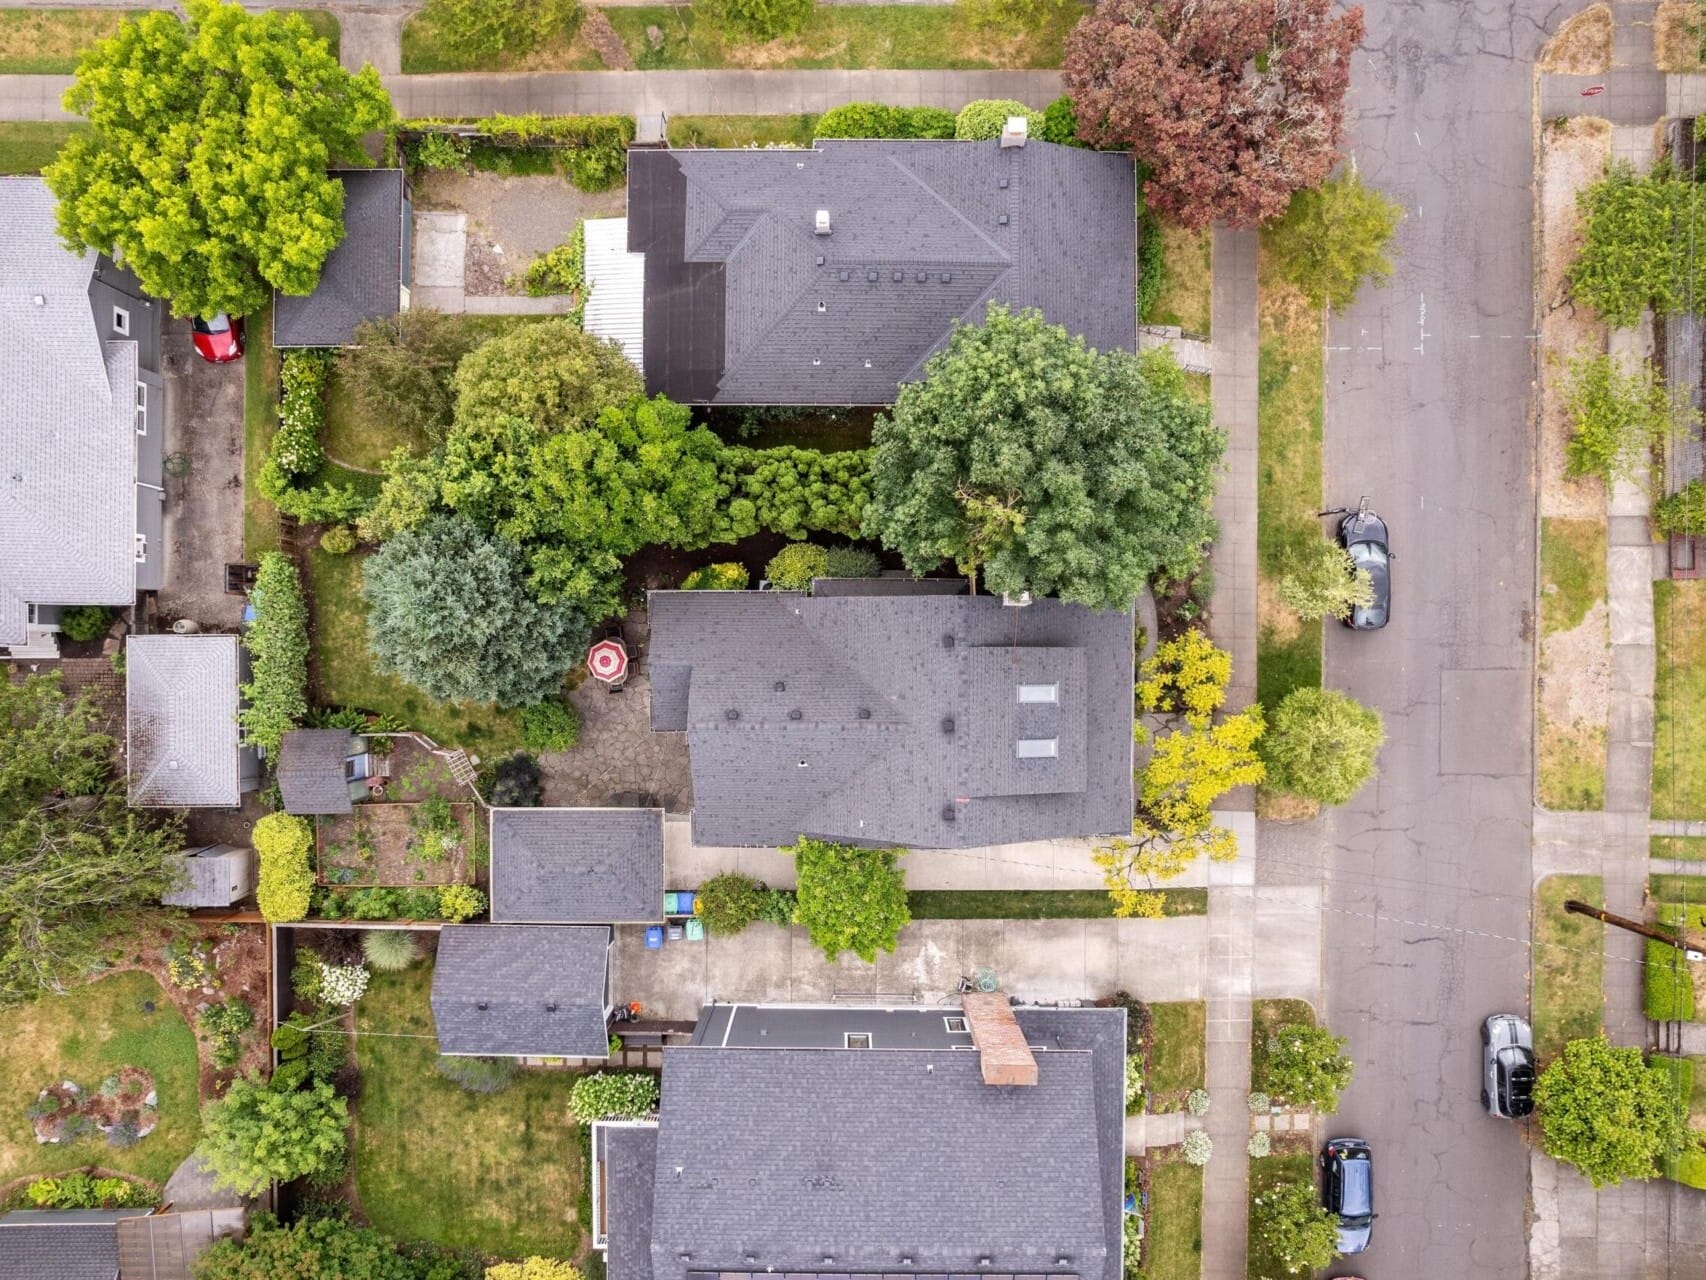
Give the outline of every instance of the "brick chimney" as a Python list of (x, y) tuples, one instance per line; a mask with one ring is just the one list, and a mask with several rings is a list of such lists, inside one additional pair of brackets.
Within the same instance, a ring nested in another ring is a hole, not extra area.
[(966, 993), (963, 997), (963, 1008), (975, 1046), (979, 1052), (983, 1080), (986, 1085), (1011, 1086), (1035, 1086), (1038, 1082), (1038, 1070), (1036, 1060), (1014, 1015), (1009, 998), (1005, 993)]

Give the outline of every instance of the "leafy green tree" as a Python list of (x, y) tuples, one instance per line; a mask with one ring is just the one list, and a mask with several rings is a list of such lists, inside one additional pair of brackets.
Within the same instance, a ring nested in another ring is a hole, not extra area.
[(796, 34), (805, 26), (815, 10), (814, 0), (702, 0), (703, 6), (724, 30), (737, 37), (744, 37), (752, 41), (765, 42)]
[(127, 807), (124, 782), (112, 774), (113, 740), (98, 730), (100, 711), (87, 695), (67, 701), (58, 672), (0, 681), (0, 1008), (32, 998), (43, 991), (60, 991), (99, 965), (102, 938), (142, 910), (158, 907), (160, 895), (175, 883), (169, 860), (183, 849), (182, 823), (144, 815)]
[(1613, 1046), (1602, 1033), (1568, 1042), (1562, 1054), (1541, 1074), (1534, 1093), (1546, 1154), (1575, 1166), (1595, 1186), (1654, 1176), (1661, 1161), (1681, 1151), (1686, 1137), (1685, 1108), (1679, 1108), (1667, 1072), (1646, 1065), (1640, 1049)]
[(1580, 193), (1577, 202), (1584, 221), (1582, 250), (1569, 271), (1574, 298), (1599, 313), (1607, 325), (1633, 326), (1647, 306), (1670, 315), (1690, 308), (1697, 297), (1706, 296), (1706, 256), (1695, 252), (1696, 241), (1706, 232), (1706, 199), (1695, 182), (1664, 176), (1638, 176), (1629, 165), (1615, 164), (1605, 178)]
[(905, 849), (868, 849), (835, 844), (802, 836), (796, 844), (782, 851), (794, 855), (797, 867), (797, 903), (795, 918), (832, 964), (843, 951), (851, 951), (869, 964), (875, 962), (877, 950), (894, 952), (899, 930), (911, 920), (904, 877), (897, 864)]
[(1363, 281), (1385, 282), (1393, 271), (1385, 251), (1403, 213), (1400, 207), (1376, 190), (1364, 186), (1353, 169), (1314, 187), (1295, 192), (1284, 216), (1268, 230), (1268, 245), (1282, 274), (1300, 288), (1317, 306), (1349, 307)]
[(250, 656), (252, 680), (242, 686), (243, 703), (237, 715), (247, 744), (260, 746), (275, 758), (284, 735), (307, 715), (308, 610), (297, 569), (288, 557), (276, 551), (261, 555), (253, 593), (257, 617), (242, 639)]
[(968, 576), (981, 569), (988, 590), (1015, 595), (1026, 590), (1100, 608), (1128, 608), (1158, 569), (1182, 577), (1196, 566), (1215, 525), (1208, 510), (1225, 438), (1169, 353), (1096, 353), (1033, 310), (1017, 312), (991, 304), (984, 325), (956, 327), (946, 349), (929, 360), (924, 381), (904, 385), (891, 414), (877, 418), (866, 534), (899, 551), (909, 569), (922, 574), (950, 558)]
[(1306, 1274), (1329, 1266), (1337, 1255), (1337, 1218), (1322, 1205), (1312, 1181), (1300, 1180), (1269, 1188), (1261, 1194), (1252, 1210), (1251, 1225), (1258, 1238), (1270, 1253), (1284, 1264), (1290, 1274)]
[(195, 1280), (279, 1280), (287, 1276), (295, 1280), (425, 1280), (418, 1266), (399, 1252), (391, 1239), (369, 1228), (356, 1226), (341, 1218), (321, 1215), (305, 1216), (286, 1228), (268, 1213), (257, 1213), (250, 1218), (245, 1235), (239, 1239), (223, 1239), (213, 1244), (195, 1263)]
[(795, 542), (785, 547), (766, 564), (765, 576), (776, 588), (786, 590), (809, 590), (814, 579), (828, 575), (829, 553), (827, 549), (809, 543)]
[(300, 16), (272, 10), (252, 14), (220, 0), (186, 0), (187, 22), (167, 12), (151, 12), (123, 22), (116, 33), (84, 52), (63, 102), (67, 110), (86, 116), (91, 129), (73, 135), (43, 174), (59, 201), (59, 229), (72, 248), (107, 251), (134, 271), (146, 291), (170, 300), (176, 314), (250, 313), (264, 304), (272, 287), (299, 296), (313, 291), (324, 259), (342, 238), (343, 187), (327, 173), (328, 164), (367, 164), (360, 140), (392, 119), (389, 98), (371, 66), (352, 77)]
[(587, 643), (589, 623), (573, 606), (542, 603), (527, 587), (520, 558), (512, 542), (485, 534), (468, 518), (440, 516), (387, 542), (365, 565), (363, 593), (368, 605), (369, 645), (380, 668), (398, 675), (438, 699), (526, 706), (550, 696)]
[(1296, 1107), (1307, 1107), (1324, 1113), (1336, 1110), (1339, 1092), (1349, 1085), (1355, 1066), (1344, 1051), (1348, 1041), (1325, 1028), (1307, 1024), (1287, 1024), (1280, 1027), (1268, 1038), (1265, 1071), (1257, 1084), (1263, 1091)]
[(214, 1174), (216, 1183), (246, 1196), (258, 1195), (273, 1182), (287, 1182), (338, 1167), (345, 1157), (348, 1105), (323, 1081), (296, 1092), (276, 1092), (255, 1078), (234, 1080), (223, 1097), (203, 1107), (202, 1136), (196, 1150)]
[(557, 431), (592, 425), (606, 406), (625, 404), (644, 393), (639, 373), (615, 343), (586, 334), (571, 322), (558, 318), (519, 326), (478, 345), (457, 364), (452, 380), (457, 421), (471, 439), (463, 446), (473, 452), (505, 443), (509, 438), (504, 419), (519, 418), (541, 428)]
[(335, 360), (338, 385), (369, 418), (406, 423), (435, 442), (442, 440), (450, 425), (455, 402), (454, 375), (461, 360), (488, 338), (490, 331), (468, 316), (447, 314), (427, 308), (413, 307), (393, 317), (369, 321), (357, 327), (353, 345), (339, 350)]
[(1347, 551), (1339, 545), (1323, 540), (1312, 540), (1307, 550), (1297, 553), (1279, 584), (1277, 593), (1283, 603), (1304, 619), (1331, 617), (1341, 620), (1349, 617), (1354, 609), (1371, 605), (1374, 599), (1373, 582), (1366, 570), (1359, 569)]
[(449, 45), (471, 60), (482, 61), (504, 54), (521, 57), (554, 38), (569, 39), (579, 26), (582, 11), (579, 0), (428, 0), (421, 13)]
[(1267, 786), (1325, 804), (1340, 805), (1348, 802), (1375, 773), (1378, 753), (1384, 741), (1383, 723), (1378, 711), (1364, 707), (1342, 691), (1303, 686), (1286, 695), (1274, 712), (1259, 749), (1267, 771)]
[(1671, 429), (1692, 424), (1695, 416), (1688, 407), (1685, 393), (1673, 394), (1649, 360), (1626, 372), (1610, 354), (1581, 353), (1568, 362), (1567, 407), (1577, 426), (1566, 446), (1566, 466), (1571, 475), (1598, 475), (1608, 483), (1626, 479), (1644, 487), (1650, 483), (1655, 452), (1662, 448)]
[(308, 914), (314, 882), (314, 872), (311, 864), (314, 830), (306, 818), (281, 812), (265, 814), (255, 824), (251, 836), (259, 862), (258, 904), (264, 919), (270, 922), (289, 922), (303, 919)]
[(702, 921), (707, 932), (713, 936), (732, 936), (765, 917), (770, 901), (770, 892), (763, 883), (740, 873), (726, 872), (715, 876), (703, 883), (695, 893), (695, 912)]
[(1675, 534), (1699, 535), (1706, 534), (1706, 483), (1694, 478), (1677, 491), (1653, 502), (1652, 515), (1655, 528), (1666, 535)]

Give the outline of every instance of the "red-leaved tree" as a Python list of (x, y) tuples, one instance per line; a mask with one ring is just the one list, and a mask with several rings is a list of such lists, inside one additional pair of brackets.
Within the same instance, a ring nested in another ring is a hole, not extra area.
[(1095, 12), (1082, 20), (1068, 39), (1064, 76), (1082, 139), (1098, 146), (1128, 146), (1151, 171), (1145, 192), (1149, 206), (1192, 228), (1221, 219), (1235, 226), (1250, 226), (1284, 214), (1293, 191), (1323, 182), (1338, 159), (1351, 54), (1365, 31), (1360, 5), (1337, 14), (1333, 0), (1101, 0)]

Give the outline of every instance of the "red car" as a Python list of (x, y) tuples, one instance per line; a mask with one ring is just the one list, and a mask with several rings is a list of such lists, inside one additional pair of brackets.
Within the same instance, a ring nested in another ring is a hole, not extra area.
[(243, 353), (243, 331), (241, 318), (232, 318), (223, 313), (219, 313), (210, 318), (191, 317), (192, 339), (195, 350), (204, 359), (213, 363), (225, 363), (239, 359)]

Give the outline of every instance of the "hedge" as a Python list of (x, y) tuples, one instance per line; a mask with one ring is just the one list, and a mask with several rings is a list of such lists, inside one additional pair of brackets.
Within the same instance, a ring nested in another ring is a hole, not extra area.
[(290, 350), (283, 355), (280, 374), (282, 390), (278, 429), (272, 444), (271, 458), (283, 474), (293, 477), (314, 476), (326, 460), (319, 437), (325, 416), (324, 394), (331, 367), (331, 353), (323, 350)]
[(853, 102), (827, 111), (817, 121), (814, 132), (817, 138), (951, 139), (955, 136), (955, 114), (943, 108), (927, 107), (896, 107), (870, 102)]
[(828, 575), (828, 553), (825, 548), (802, 542), (785, 547), (767, 563), (765, 577), (778, 589), (806, 591), (810, 589), (813, 579)]
[(1655, 1021), (1691, 1020), (1695, 1013), (1695, 993), (1689, 964), (1673, 946), (1648, 938), (1646, 946), (1645, 993), (1646, 1017)]
[(313, 892), (314, 874), (310, 862), (313, 834), (310, 824), (303, 818), (275, 811), (262, 817), (252, 829), (252, 840), (259, 862), (259, 880), (257, 902), (264, 919), (271, 923), (296, 921), (307, 917)]
[(470, 886), (455, 884), (431, 888), (372, 887), (342, 890), (321, 887), (313, 891), (313, 915), (331, 920), (430, 920), (465, 921), (486, 911), (487, 900), (483, 892)]
[(307, 714), (308, 613), (296, 567), (282, 552), (266, 552), (261, 557), (252, 594), (257, 614), (242, 641), (251, 658), (252, 680), (241, 687), (242, 703), (238, 715), (246, 744), (260, 747), (275, 757), (283, 735)]
[(869, 497), (870, 449), (826, 453), (789, 446), (765, 449), (731, 446), (722, 451), (718, 479), (729, 493), (712, 540), (733, 542), (766, 529), (795, 539), (813, 532), (828, 532), (858, 538)]
[(428, 118), (401, 120), (392, 135), (447, 133), (482, 137), (498, 145), (564, 151), (570, 180), (579, 190), (593, 192), (617, 186), (626, 176), (626, 151), (635, 134), (632, 117), (609, 115), (546, 116), (530, 114), (517, 116), (495, 115), (471, 121)]
[(679, 585), (681, 590), (744, 590), (749, 584), (749, 572), (741, 563), (726, 562), (702, 566), (690, 572)]
[(1706, 535), (1706, 486), (1699, 478), (1690, 481), (1678, 491), (1656, 501), (1651, 512), (1655, 529), (1666, 535)]
[(1046, 123), (1044, 113), (1033, 111), (1016, 100), (993, 99), (973, 101), (961, 109), (955, 120), (954, 137), (961, 140), (985, 140), (999, 138), (1007, 120), (1010, 116), (1022, 116), (1027, 120), (1029, 134), (1041, 137)]
[(659, 1085), (656, 1077), (646, 1073), (607, 1073), (602, 1071), (578, 1079), (571, 1091), (569, 1107), (571, 1114), (578, 1123), (585, 1124), (604, 1119), (644, 1117), (654, 1111), (658, 1103)]

